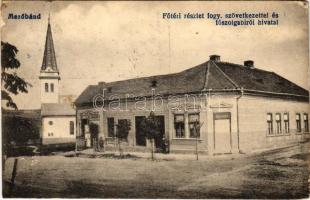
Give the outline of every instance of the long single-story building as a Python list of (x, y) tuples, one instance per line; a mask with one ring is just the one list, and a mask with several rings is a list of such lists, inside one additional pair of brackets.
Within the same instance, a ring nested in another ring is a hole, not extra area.
[[(194, 152), (198, 141), (198, 151), (211, 155), (221, 153), (248, 152), (256, 149), (277, 147), (302, 140), (309, 135), (309, 91), (301, 87), (273, 72), (262, 70), (254, 66), (254, 62), (250, 60), (244, 62), (244, 66), (221, 61), (219, 55), (212, 55), (208, 61), (199, 65), (178, 73), (154, 76), (107, 83), (103, 82), (88, 86), (75, 101), (77, 112), (77, 139), (79, 147), (90, 147), (94, 139), (103, 138), (107, 147), (114, 147), (116, 125), (126, 120), (131, 122), (131, 126), (126, 143), (127, 149), (138, 151), (147, 150), (150, 146), (141, 127), (141, 122), (153, 111), (159, 120), (161, 133), (155, 140), (155, 144), (158, 149), (162, 148), (164, 139), (168, 145), (170, 152)], [(194, 124), (199, 122), (199, 128)]]

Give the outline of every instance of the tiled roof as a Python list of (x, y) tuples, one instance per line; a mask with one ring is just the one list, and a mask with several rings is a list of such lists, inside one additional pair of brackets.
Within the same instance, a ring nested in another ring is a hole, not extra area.
[(205, 89), (235, 89), (239, 87), (226, 75), (216, 66), (215, 66), (210, 63), (209, 67), (208, 65), (208, 70), (206, 76)]
[(231, 80), (241, 88), (242, 86), (244, 89), (278, 93), (284, 93), (291, 94), (308, 96), (309, 92), (303, 88), (275, 73), (255, 68), (251, 69), (251, 68), (240, 65), (224, 62), (218, 62), (220, 63), (215, 63)]
[(41, 116), (63, 116), (74, 115), (76, 114), (74, 109), (68, 104), (61, 104), (51, 103), (41, 104)]
[(107, 83), (102, 87), (98, 85), (92, 85), (88, 86), (76, 100), (75, 103), (78, 104), (88, 103), (92, 102), (94, 96), (102, 93), (102, 89), (106, 88), (105, 98), (108, 98), (113, 95), (117, 95), (121, 98), (128, 94), (132, 95), (136, 97), (141, 96), (152, 96), (152, 82), (156, 80), (155, 94), (165, 95), (166, 94), (173, 94), (188, 93), (200, 91), (204, 88), (206, 70), (208, 64), (204, 63), (193, 68), (183, 71), (179, 73), (164, 75), (155, 76), (140, 78), (126, 80)]
[(152, 84), (155, 83), (156, 94), (165, 95), (170, 95), (179, 94), (200, 92), (205, 89), (219, 90), (232, 89), (256, 90), (262, 92), (279, 93), (295, 95), (300, 95), (308, 97), (309, 92), (303, 88), (280, 76), (274, 73), (255, 68), (251, 68), (226, 62), (219, 62), (209, 61), (179, 73), (139, 78), (120, 81), (88, 86), (75, 101), (76, 105), (81, 105), (91, 103), (95, 95), (102, 94), (102, 89), (106, 88), (105, 97), (107, 99), (112, 95), (116, 95), (120, 98), (124, 98), (127, 93), (134, 96), (152, 96)]

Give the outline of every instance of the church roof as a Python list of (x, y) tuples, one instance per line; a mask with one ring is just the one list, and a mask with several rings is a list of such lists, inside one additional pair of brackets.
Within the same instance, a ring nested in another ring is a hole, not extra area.
[(41, 105), (41, 115), (42, 117), (47, 116), (75, 116), (75, 111), (72, 107), (71, 105), (67, 104), (50, 103), (46, 103)]
[(50, 23), (48, 20), (48, 24), (46, 37), (44, 53), (43, 57), (43, 61), (41, 69), (41, 71), (45, 71), (49, 66), (53, 71), (54, 72), (58, 72), (58, 68), (57, 67), (55, 51), (53, 41), (51, 27)]
[(266, 96), (266, 95), (271, 96), (271, 95), (283, 98), (301, 98), (307, 102), (309, 99), (309, 92), (305, 89), (299, 86), (275, 73), (255, 68), (224, 62), (210, 60), (197, 66), (191, 68), (178, 73), (132, 79), (107, 83), (103, 83), (96, 85), (91, 85), (86, 88), (76, 100), (75, 104), (79, 106), (91, 104), (95, 96), (102, 94), (103, 89), (107, 89), (104, 95), (106, 100), (107, 99), (112, 96), (116, 96), (120, 98), (125, 98), (125, 95), (130, 95), (133, 97), (152, 96), (152, 85), (155, 83), (156, 95), (173, 95), (182, 94), (199, 93), (202, 91), (240, 91), (241, 89), (248, 94), (253, 93)]

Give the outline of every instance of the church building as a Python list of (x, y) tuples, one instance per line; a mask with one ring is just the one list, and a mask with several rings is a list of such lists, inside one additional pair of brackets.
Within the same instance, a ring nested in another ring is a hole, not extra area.
[[(22, 110), (24, 109), (14, 110), (6, 109), (2, 111), (3, 121), (3, 126), (5, 129), (7, 135), (17, 135), (24, 134), (23, 137), (27, 137), (24, 130), (22, 132), (20, 127), (14, 127), (14, 121), (18, 119), (22, 122), (27, 121), (26, 126), (27, 132), (31, 132), (31, 138), (24, 138), (22, 142), (31, 144), (40, 145), (64, 145), (68, 144), (73, 145), (76, 141), (76, 112), (74, 108), (73, 99), (76, 98), (72, 95), (61, 95), (59, 90), (61, 81), (61, 78), (58, 66), (57, 66), (55, 50), (53, 42), (51, 25), (50, 23), (50, 19), (48, 19), (47, 31), (46, 35), (42, 65), (40, 69), (40, 74), (38, 78), (40, 81), (40, 103), (40, 109), (32, 109)], [(17, 142), (18, 138), (14, 138), (12, 142)], [(31, 99), (27, 99), (26, 101), (31, 101)], [(23, 124), (19, 124), (21, 127)]]
[(75, 143), (75, 114), (76, 114), (72, 104), (66, 103), (60, 103), (59, 87), (61, 79), (59, 71), (57, 64), (51, 29), (50, 20), (48, 20), (48, 24), (43, 59), (39, 77), (40, 81), (41, 110), (41, 137), (43, 145), (48, 144)]

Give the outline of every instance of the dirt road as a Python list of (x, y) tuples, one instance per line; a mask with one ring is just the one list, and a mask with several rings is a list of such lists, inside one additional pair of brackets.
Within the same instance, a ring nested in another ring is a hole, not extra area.
[[(309, 143), (304, 143), (296, 146), (250, 155), (217, 157), (201, 161), (189, 160), (175, 160), (171, 161), (161, 160), (153, 161), (143, 158), (118, 159), (108, 158), (90, 158), (54, 156), (19, 157), (16, 181), (16, 186), (11, 194), (7, 194), (7, 188), (4, 189), (4, 197), (69, 197), (73, 198), (86, 197), (111, 198), (304, 198), (308, 196), (309, 187), (308, 182), (309, 174), (308, 170), (309, 150)], [(6, 163), (3, 177), (5, 181), (10, 180), (14, 158), (10, 158)]]

